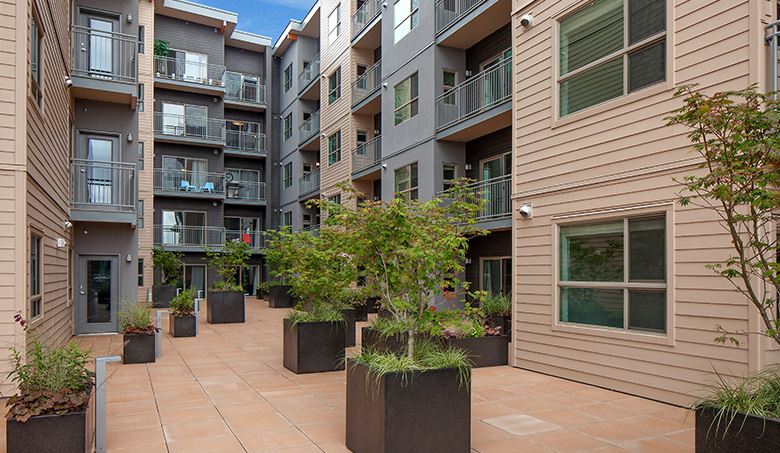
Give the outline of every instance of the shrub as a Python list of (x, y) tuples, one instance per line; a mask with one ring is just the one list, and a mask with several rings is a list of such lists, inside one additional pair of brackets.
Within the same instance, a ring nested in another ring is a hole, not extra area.
[(509, 295), (498, 292), (489, 291), (491, 292), (484, 292), (480, 297), (482, 308), (486, 316), (491, 316), (495, 315), (502, 316), (506, 316), (510, 315), (512, 307), (511, 297)]
[(217, 250), (211, 249), (206, 249), (206, 253), (208, 258), (210, 267), (215, 270), (221, 280), (212, 285), (212, 291), (243, 291), (242, 287), (234, 281), (236, 274), (240, 268), (244, 266), (246, 262), (250, 257), (250, 244), (242, 241), (235, 240), (231, 241), (226, 241), (222, 248)]
[(167, 285), (176, 286), (178, 282), (177, 280), (180, 274), (183, 263), (181, 260), (183, 253), (163, 249), (159, 247), (152, 250), (153, 268), (161, 272), (161, 285)]
[(118, 316), (118, 320), (121, 331), (126, 334), (147, 334), (156, 332), (157, 330), (152, 321), (152, 309), (148, 305), (139, 303), (132, 301), (128, 301), (123, 304), (123, 307)]
[(173, 316), (182, 317), (190, 316), (194, 314), (194, 310), (195, 288), (189, 288), (188, 290), (182, 291), (170, 301), (170, 306)]

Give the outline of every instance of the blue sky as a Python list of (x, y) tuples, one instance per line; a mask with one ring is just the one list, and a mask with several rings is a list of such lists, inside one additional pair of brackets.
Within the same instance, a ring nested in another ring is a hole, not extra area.
[(192, 0), (198, 3), (238, 13), (239, 17), (237, 29), (270, 37), (274, 43), (291, 19), (302, 20), (316, 0)]

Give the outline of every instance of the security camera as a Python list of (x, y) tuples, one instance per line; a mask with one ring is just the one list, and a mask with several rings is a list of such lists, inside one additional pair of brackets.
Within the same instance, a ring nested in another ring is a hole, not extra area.
[(530, 14), (525, 14), (527, 15), (523, 15), (520, 19), (520, 23), (523, 27), (527, 28), (531, 26), (533, 23), (533, 16)]
[(72, 79), (69, 77), (68, 76), (65, 80), (66, 89), (72, 87), (73, 83)]
[(68, 230), (72, 228), (73, 226), (72, 222), (66, 221), (64, 225), (65, 230)]
[(525, 204), (518, 209), (518, 211), (522, 218), (527, 219), (531, 218), (532, 216), (532, 206), (528, 204)]

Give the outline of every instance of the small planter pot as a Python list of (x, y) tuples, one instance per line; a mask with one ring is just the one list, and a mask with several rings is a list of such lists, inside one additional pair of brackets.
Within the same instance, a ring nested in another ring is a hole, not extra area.
[(156, 285), (152, 287), (152, 292), (153, 308), (166, 308), (170, 307), (170, 301), (176, 296), (177, 290), (177, 286), (165, 285)]
[(207, 308), (207, 321), (212, 324), (231, 323), (245, 323), (245, 297), (243, 291), (208, 291)]
[(361, 322), (369, 321), (368, 320), (368, 309), (367, 305), (363, 304), (364, 305), (354, 305), (353, 307), (355, 311), (355, 320)]
[(443, 339), (444, 346), (455, 347), (465, 350), (470, 357), (474, 367), (488, 367), (493, 366), (508, 365), (509, 336), (505, 335), (498, 336), (490, 336), (474, 338), (469, 338)]
[(350, 359), (347, 364), (346, 403), (346, 447), (356, 453), (409, 452), (443, 451), (457, 453), (470, 451), (471, 412), (470, 399), (470, 383), (460, 383), (457, 369), (453, 368), (402, 373), (398, 372), (384, 374), (377, 380), (366, 365)]
[(346, 321), (345, 343), (346, 347), (351, 347), (356, 345), (356, 311), (353, 307), (349, 309), (342, 309), (341, 312), (344, 317)]
[(155, 362), (155, 357), (156, 353), (155, 346), (155, 334), (123, 334), (124, 343), (123, 350), (123, 364), (144, 363), (151, 363)]
[(196, 337), (196, 317), (193, 315), (181, 317), (171, 315), (169, 316), (170, 334), (174, 337)]
[(746, 452), (755, 453), (773, 453), (778, 451), (780, 439), (780, 419), (764, 418), (739, 412), (724, 436), (724, 420), (718, 425), (718, 421), (714, 419), (718, 408), (704, 407), (696, 409), (695, 424), (695, 452), (720, 453)]
[(503, 335), (508, 335), (511, 339), (511, 333), (512, 329), (511, 322), (511, 316), (497, 315), (492, 315), (486, 319), (487, 323), (490, 327), (501, 327), (500, 333)]
[(6, 452), (11, 453), (34, 452), (38, 453), (89, 452), (93, 451), (95, 431), (94, 390), (86, 411), (69, 413), (60, 415), (46, 415), (32, 417), (23, 423), (12, 419), (6, 419)]
[(269, 291), (268, 303), (270, 308), (293, 308), (293, 297), (291, 293), (292, 287), (290, 286), (270, 286)]
[(283, 366), (297, 374), (340, 370), (344, 369), (343, 359), (345, 350), (345, 322), (303, 322), (294, 324), (286, 318), (283, 323)]

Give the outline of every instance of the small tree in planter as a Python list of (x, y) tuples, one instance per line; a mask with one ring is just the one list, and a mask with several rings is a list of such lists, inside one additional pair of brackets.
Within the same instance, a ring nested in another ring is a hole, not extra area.
[(245, 300), (243, 288), (234, 281), (238, 271), (250, 257), (250, 245), (242, 240), (226, 241), (220, 250), (206, 249), (210, 267), (214, 269), (221, 280), (214, 283), (208, 293), (207, 308), (207, 319), (209, 323), (243, 323), (245, 319)]
[(196, 336), (196, 324), (197, 320), (194, 309), (194, 302), (195, 290), (192, 288), (183, 291), (172, 300), (170, 304), (171, 310), (169, 320), (169, 324), (170, 332), (173, 337), (192, 337)]
[(153, 285), (153, 307), (162, 308), (168, 307), (171, 300), (175, 297), (180, 276), (181, 270), (183, 264), (181, 260), (183, 253), (167, 250), (159, 247), (152, 250), (153, 267), (161, 273), (161, 283)]
[(123, 303), (123, 307), (118, 316), (120, 330), (123, 334), (123, 363), (127, 364), (155, 362), (156, 355), (155, 342), (155, 334), (158, 330), (152, 320), (152, 311), (150, 307), (145, 304), (138, 303), (134, 301), (127, 301)]

